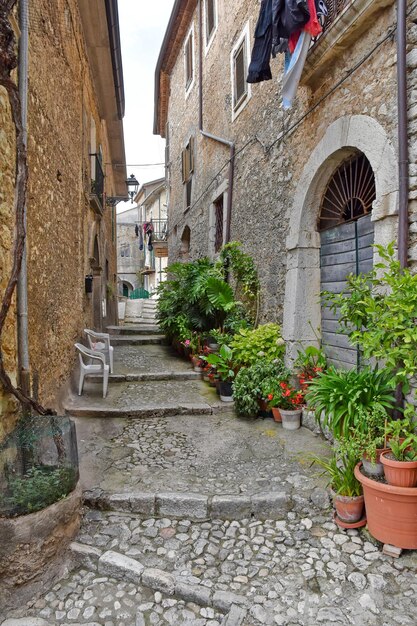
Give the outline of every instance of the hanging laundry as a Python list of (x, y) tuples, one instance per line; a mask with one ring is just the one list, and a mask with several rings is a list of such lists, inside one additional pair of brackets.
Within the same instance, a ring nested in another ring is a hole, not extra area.
[(248, 71), (247, 83), (255, 83), (272, 79), (272, 75), (270, 67), (270, 62), (272, 47), (272, 0), (262, 0), (259, 16), (254, 35), (255, 40), (252, 52), (251, 61)]
[(139, 249), (142, 251), (144, 248), (143, 234), (142, 229), (139, 229), (138, 227), (139, 241)]
[(283, 108), (287, 109), (291, 107), (299, 83), (311, 42), (311, 34), (305, 31), (302, 31), (297, 43), (293, 54), (287, 52), (285, 56), (285, 64), (282, 90), (283, 104)]
[[(322, 26), (327, 15), (327, 8), (323, 0), (321, 0), (316, 4), (316, 0), (308, 0), (308, 7), (310, 14), (310, 19), (304, 26), (303, 30), (307, 32), (314, 38), (318, 36), (322, 31)], [(292, 55), (296, 47), (297, 43), (302, 31), (300, 29), (298, 32), (291, 34), (289, 42), (289, 50)], [(324, 18), (323, 20), (319, 21), (319, 15)]]
[(137, 238), (139, 235), (139, 227), (137, 223), (135, 226), (135, 234)]

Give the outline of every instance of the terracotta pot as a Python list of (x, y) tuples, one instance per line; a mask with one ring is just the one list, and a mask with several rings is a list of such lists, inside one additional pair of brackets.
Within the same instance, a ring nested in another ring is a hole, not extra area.
[(373, 463), (368, 456), (364, 455), (362, 459), (363, 467), (366, 473), (367, 474), (373, 476), (380, 476), (384, 475), (384, 468), (380, 460), (380, 456), (382, 452), (388, 451), (388, 448), (376, 448), (376, 459)]
[(278, 407), (272, 407), (272, 413), (274, 420), (275, 421), (281, 423), (282, 421), (280, 410)]
[(387, 455), (391, 454), (389, 450), (381, 454), (380, 460), (384, 467), (385, 477), (389, 485), (407, 488), (416, 487), (417, 485), (417, 461), (398, 461), (388, 458)]
[(335, 494), (333, 496), (333, 501), (338, 518), (343, 522), (350, 524), (356, 523), (362, 518), (364, 506), (364, 495), (352, 497)]
[(363, 486), (368, 529), (372, 536), (379, 541), (405, 549), (417, 549), (417, 488), (406, 488), (389, 485), (371, 479), (363, 475), (360, 470), (361, 462), (355, 467), (355, 476)]
[(302, 409), (292, 410), (287, 410), (279, 408), (282, 420), (282, 425), (284, 429), (289, 430), (298, 430), (301, 426), (301, 419)]

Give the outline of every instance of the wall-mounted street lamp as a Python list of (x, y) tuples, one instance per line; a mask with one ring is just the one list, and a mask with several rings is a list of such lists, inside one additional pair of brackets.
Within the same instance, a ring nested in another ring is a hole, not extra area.
[(139, 183), (135, 177), (132, 173), (129, 178), (128, 178), (126, 182), (128, 189), (128, 194), (131, 200), (132, 205), (139, 188)]

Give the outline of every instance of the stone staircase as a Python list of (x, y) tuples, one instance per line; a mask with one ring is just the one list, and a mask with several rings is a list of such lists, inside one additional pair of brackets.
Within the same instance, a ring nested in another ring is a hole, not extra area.
[(112, 345), (116, 346), (127, 345), (147, 345), (152, 344), (156, 345), (164, 343), (164, 335), (159, 332), (159, 328), (156, 321), (156, 308), (157, 304), (155, 300), (137, 299), (139, 300), (127, 300), (124, 324), (120, 326), (111, 326), (107, 327), (107, 331), (115, 337), (112, 340)]

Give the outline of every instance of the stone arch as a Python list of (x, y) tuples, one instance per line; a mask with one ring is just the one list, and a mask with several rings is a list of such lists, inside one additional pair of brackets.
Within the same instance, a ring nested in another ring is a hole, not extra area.
[(287, 344), (287, 358), (290, 363), (297, 354), (297, 348), (317, 343), (317, 331), (320, 332), (321, 314), (318, 295), (320, 291), (320, 239), (317, 227), (317, 219), (323, 193), (327, 183), (337, 167), (343, 160), (359, 150), (368, 158), (375, 175), (376, 197), (373, 204), (372, 217), (375, 228), (375, 243), (386, 243), (396, 239), (398, 204), (398, 165), (394, 148), (382, 126), (374, 119), (363, 115), (342, 117), (331, 124), (311, 155), (299, 179), (292, 204), (288, 211), (289, 230), (286, 242), (287, 252), (287, 265), (283, 325), (283, 337)]
[(180, 255), (183, 260), (188, 261), (190, 253), (190, 249), (191, 233), (190, 226), (186, 225), (183, 230), (181, 237), (181, 240)]

